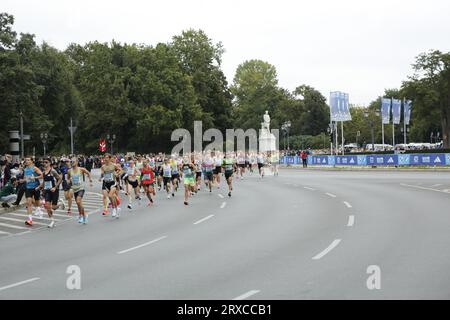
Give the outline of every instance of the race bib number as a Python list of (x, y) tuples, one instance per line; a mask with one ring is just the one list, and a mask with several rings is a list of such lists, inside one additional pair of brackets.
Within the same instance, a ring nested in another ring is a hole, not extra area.
[(209, 173), (212, 172), (212, 167), (208, 166), (206, 167), (205, 168), (205, 172)]
[(45, 190), (49, 190), (53, 188), (53, 186), (52, 181), (44, 181), (44, 188)]
[(192, 174), (192, 171), (189, 167), (189, 169), (185, 169), (184, 172), (185, 176), (186, 174), (187, 176)]
[(78, 174), (77, 176), (73, 176), (72, 179), (72, 184), (75, 185), (80, 185), (80, 177)]
[(150, 180), (150, 174), (144, 174), (143, 176), (143, 180)]
[(227, 164), (226, 166), (225, 164), (225, 170), (228, 171), (232, 171), (233, 170), (233, 166), (231, 164)]
[(169, 177), (167, 176), (171, 176), (171, 170), (170, 169), (166, 169), (165, 171), (164, 169), (164, 176)]

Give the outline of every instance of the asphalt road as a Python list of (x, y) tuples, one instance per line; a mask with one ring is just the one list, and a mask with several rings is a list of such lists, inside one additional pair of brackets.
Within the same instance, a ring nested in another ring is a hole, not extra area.
[[(167, 199), (164, 192), (158, 193), (155, 205), (149, 209), (144, 203), (129, 210), (123, 205), (120, 220), (91, 211), (89, 225), (79, 225), (73, 219), (57, 225), (54, 229), (40, 228), (24, 234), (0, 237), (0, 299), (280, 299), (450, 299), (450, 173), (432, 172), (351, 172), (281, 170), (279, 177), (268, 176), (263, 179), (248, 174), (244, 180), (236, 181), (232, 197), (228, 199), (224, 184), (210, 193), (203, 191), (194, 197), (188, 207), (183, 206), (181, 189), (173, 199)], [(77, 265), (81, 271), (81, 290), (69, 290), (66, 285), (68, 277), (67, 267)], [(369, 266), (377, 266), (380, 271), (380, 289), (369, 290), (367, 284)], [(92, 191), (100, 192), (96, 184)]]

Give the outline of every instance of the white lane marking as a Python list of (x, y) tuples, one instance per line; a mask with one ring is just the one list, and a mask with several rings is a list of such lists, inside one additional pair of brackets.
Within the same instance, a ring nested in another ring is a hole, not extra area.
[(213, 217), (214, 215), (212, 214), (208, 216), (197, 221), (192, 224), (196, 225), (199, 224)]
[[(28, 216), (27, 214), (23, 214), (11, 212), (7, 214), (19, 217), (25, 218), (25, 220), (20, 220), (23, 222), (25, 221)], [(37, 219), (41, 221), (43, 220), (50, 221), (51, 221), (51, 219), (47, 217), (38, 218), (36, 217), (33, 219)], [(61, 221), (65, 221), (65, 219), (60, 219), (54, 218), (54, 219), (56, 222)], [(70, 219), (70, 215), (68, 218)]]
[(446, 190), (442, 190), (430, 188), (420, 186), (416, 185), (410, 185), (401, 183), (400, 185), (402, 186), (416, 188), (420, 189), (433, 191), (437, 192), (446, 193), (446, 194), (450, 193)]
[(222, 194), (218, 194), (219, 197), (223, 199), (224, 197)]
[(1, 226), (9, 228), (17, 229), (22, 230), (26, 230), (29, 228), (25, 227), (22, 227), (8, 224), (2, 223), (0, 223), (0, 227)]
[(450, 189), (442, 189), (441, 191), (446, 193), (450, 193)]
[(327, 195), (331, 197), (336, 198), (336, 195), (329, 193), (324, 193)]
[(9, 285), (2, 287), (0, 287), (0, 291), (8, 289), (22, 285), (28, 283), (41, 279), (39, 278), (33, 278), (26, 280)]
[(260, 290), (253, 290), (249, 291), (231, 300), (243, 300), (247, 298), (260, 292)]
[(320, 253), (313, 257), (312, 259), (315, 260), (321, 259), (324, 256), (337, 246), (340, 243), (341, 239), (335, 239), (327, 248)]
[(349, 202), (345, 201), (343, 202), (348, 208), (352, 208), (352, 206)]
[[(70, 218), (71, 216), (66, 213), (66, 211), (57, 210), (53, 210), (53, 216), (57, 217), (61, 217)], [(17, 212), (21, 212), (26, 213), (27, 217), (28, 215), (27, 210), (25, 209), (19, 209), (21, 210), (17, 210)], [(66, 214), (61, 214), (55, 213), (56, 211), (63, 212), (65, 212)]]
[(226, 206), (226, 202), (223, 202), (220, 207), (222, 209)]
[(0, 231), (0, 234), (10, 235), (11, 233), (10, 232)]
[(354, 215), (350, 215), (349, 218), (347, 226), (350, 227), (352, 227), (354, 225), (355, 219)]
[(299, 185), (295, 184), (292, 185), (295, 187), (299, 187)]
[(168, 237), (167, 236), (163, 236), (159, 238), (158, 238), (140, 245), (124, 250), (118, 252), (116, 253), (121, 254), (129, 252), (149, 245), (164, 239)]
[(306, 187), (306, 186), (303, 188), (311, 191), (315, 191), (316, 189), (310, 187)]
[[(11, 221), (14, 222), (25, 223), (25, 220), (21, 219), (6, 217), (0, 217), (1, 220)], [(36, 219), (41, 220), (40, 218), (34, 218), (33, 220), (33, 224), (40, 225), (44, 226), (48, 224), (46, 224), (41, 222), (37, 222)]]
[(442, 184), (435, 184), (431, 186), (429, 186), (433, 188), (434, 187), (442, 186)]

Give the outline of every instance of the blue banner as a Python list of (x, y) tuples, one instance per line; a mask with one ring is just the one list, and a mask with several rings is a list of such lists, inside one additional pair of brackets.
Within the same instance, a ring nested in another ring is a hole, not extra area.
[(345, 93), (341, 92), (330, 92), (330, 105), (331, 121), (351, 121), (351, 116), (349, 108), (349, 95)]
[(311, 164), (316, 165), (327, 165), (329, 164), (328, 160), (328, 156), (314, 156), (309, 158), (313, 159)]
[(335, 164), (338, 165), (348, 165), (353, 166), (358, 165), (358, 161), (357, 156), (336, 156), (336, 159)]
[(392, 110), (393, 120), (393, 124), (400, 124), (401, 114), (401, 100), (396, 99), (392, 99)]
[(388, 166), (391, 165), (398, 165), (398, 156), (396, 155), (368, 155), (367, 158), (367, 165), (371, 165), (369, 166), (376, 165)]
[[(308, 157), (308, 164), (318, 166), (335, 166), (333, 165), (342, 166), (439, 166), (450, 165), (450, 154), (399, 154), (363, 155), (332, 156), (326, 155), (320, 155)], [(280, 158), (281, 163), (292, 165), (300, 165), (302, 162), (300, 156), (289, 156)]]
[(381, 111), (382, 119), (382, 123), (385, 124), (389, 124), (390, 122), (390, 113), (391, 103), (391, 99), (382, 98)]
[(411, 102), (410, 100), (406, 100), (404, 103), (404, 121), (406, 125), (409, 125), (410, 121), (411, 113)]
[(415, 155), (410, 155), (410, 165), (427, 165), (435, 166), (446, 165), (445, 154), (413, 154)]

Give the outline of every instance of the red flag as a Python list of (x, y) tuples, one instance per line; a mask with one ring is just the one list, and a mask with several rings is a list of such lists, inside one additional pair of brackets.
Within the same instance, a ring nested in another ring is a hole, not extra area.
[(106, 150), (106, 141), (104, 139), (100, 139), (99, 148), (100, 152), (105, 152)]

